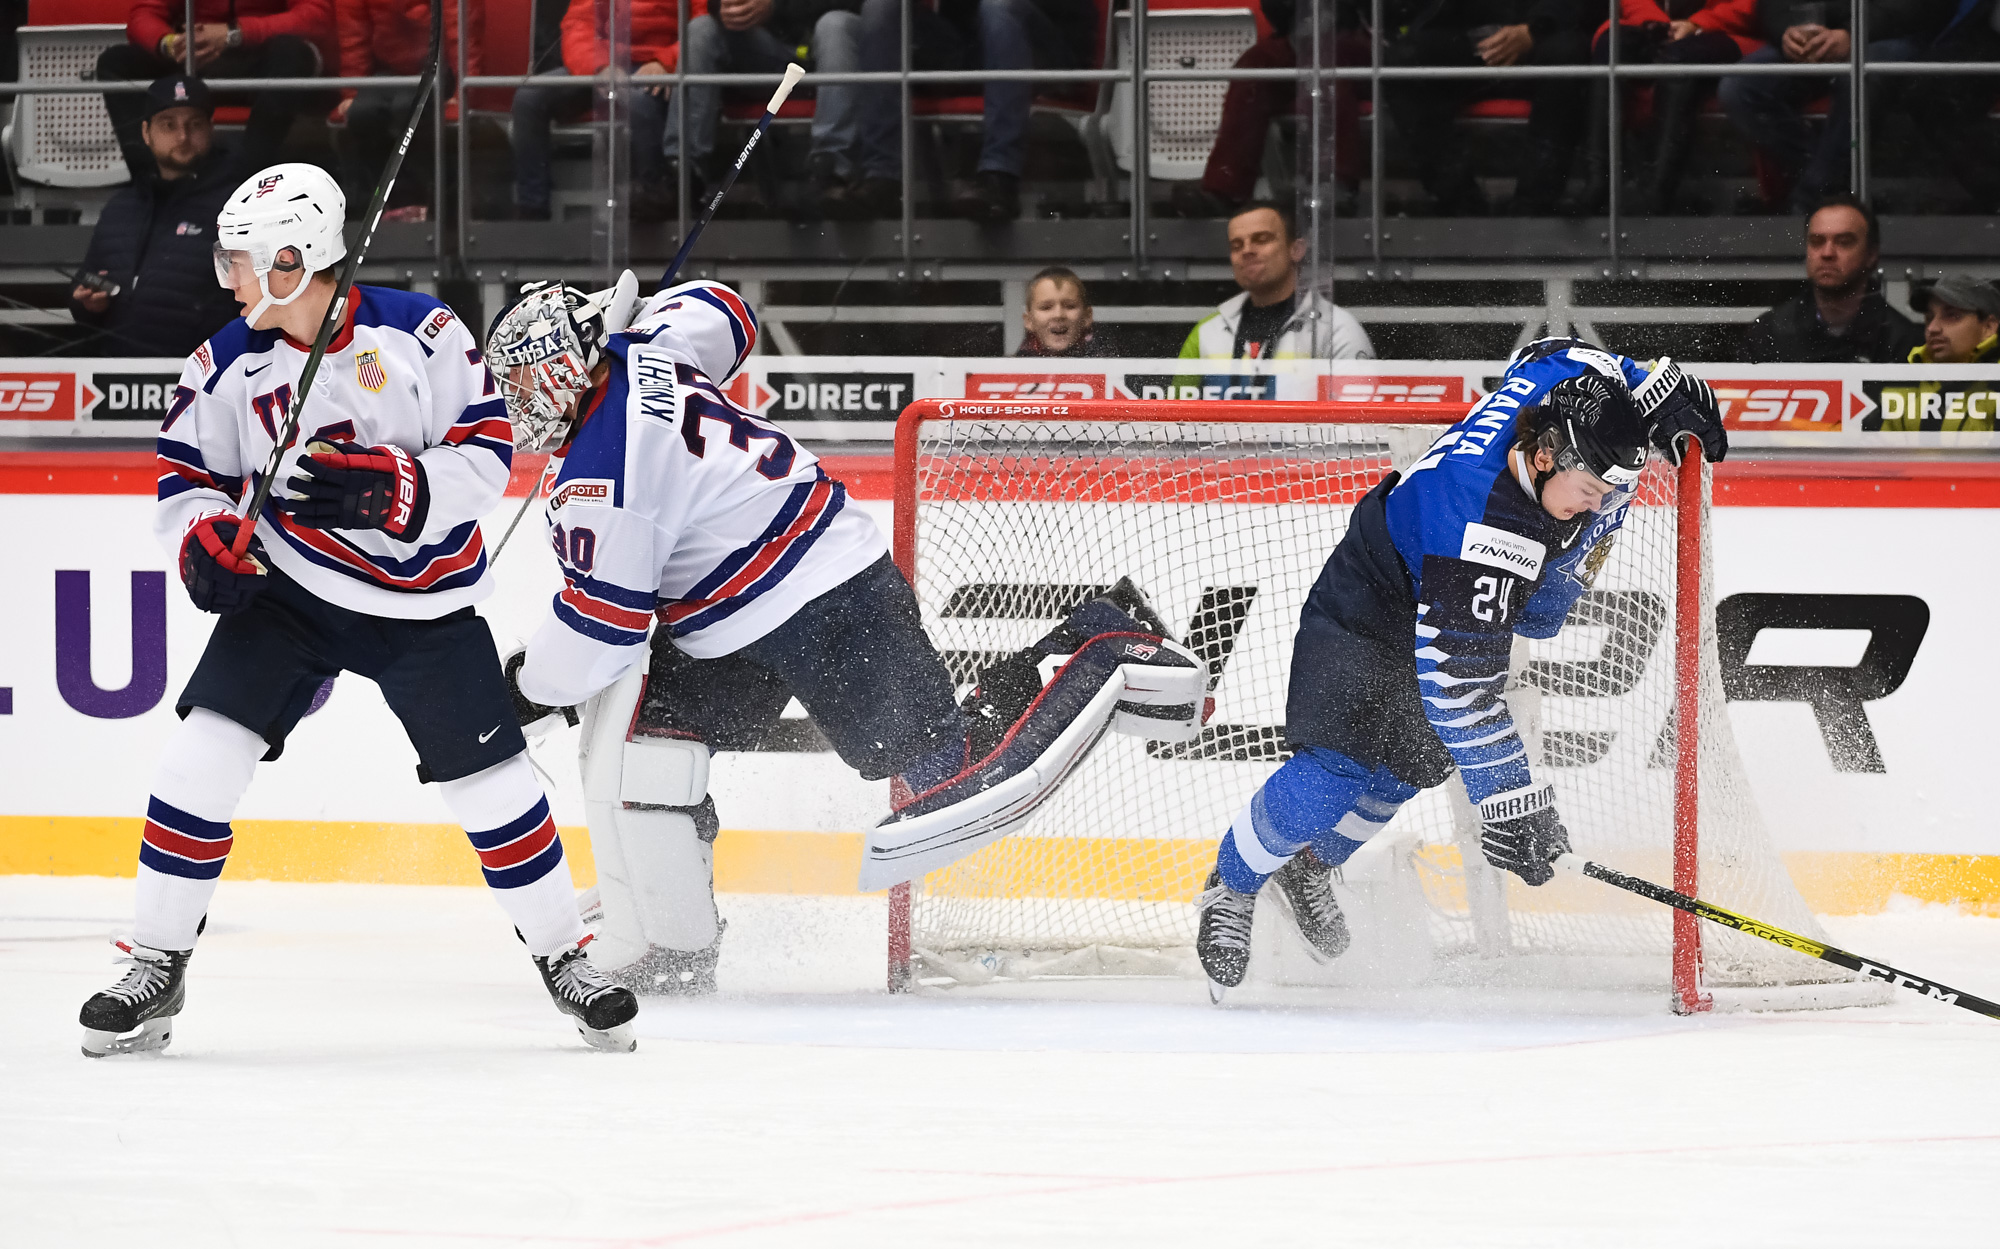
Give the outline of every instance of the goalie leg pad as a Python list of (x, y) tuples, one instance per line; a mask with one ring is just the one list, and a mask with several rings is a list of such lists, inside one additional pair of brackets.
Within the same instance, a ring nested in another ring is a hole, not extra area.
[(722, 927), (713, 898), (712, 845), (719, 828), (712, 801), (706, 797), (709, 751), (701, 740), (653, 735), (636, 719), (646, 674), (636, 670), (593, 698), (585, 707), (581, 765), (587, 821), (597, 866), (601, 917), (596, 962), (614, 979), (641, 992), (712, 992), (714, 959)]
[[(864, 859), (860, 887), (867, 892), (912, 879), (952, 862), (1018, 827), (1054, 790), (1120, 717), (1128, 716), (1148, 726), (1146, 737), (1187, 736), (1198, 730), (1207, 677), (1206, 664), (1153, 634), (1105, 633), (1087, 640), (1059, 669), (996, 746), (956, 776), (915, 795), (873, 831)], [(1164, 711), (1187, 717), (1179, 722), (1156, 717)]]

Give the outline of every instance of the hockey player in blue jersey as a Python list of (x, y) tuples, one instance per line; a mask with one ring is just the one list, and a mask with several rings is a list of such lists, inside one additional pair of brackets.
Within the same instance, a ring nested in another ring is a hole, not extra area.
[(1389, 822), (1403, 802), (1458, 771), (1481, 822), (1481, 849), (1489, 863), (1539, 887), (1569, 844), (1548, 782), (1536, 780), (1503, 694), (1513, 636), (1553, 637), (1605, 558), (1634, 496), (1650, 443), (1678, 463), (1683, 437), (1697, 437), (1708, 459), (1722, 460), (1728, 445), (1711, 390), (1666, 359), (1647, 365), (1570, 339), (1550, 339), (1523, 348), (1496, 387), (1401, 476), (1392, 473), (1362, 498), (1303, 606), (1290, 669), (1285, 732), (1293, 756), (1264, 783), (1227, 829), (1198, 907), (1197, 953), (1216, 996), (1241, 983), (1249, 964), (1252, 917), (1259, 889), (1272, 879), (1285, 912), (1321, 958), (1337, 958), (1350, 939), (1328, 875)]
[(949, 863), (1010, 830), (1047, 796), (1108, 727), (1166, 740), (1196, 733), (1206, 689), (1206, 665), (1172, 640), (1129, 582), (1082, 606), (1036, 644), (984, 670), (964, 706), (921, 625), (917, 601), (878, 528), (783, 428), (738, 407), (722, 390), (747, 359), (758, 331), (753, 311), (726, 285), (694, 281), (659, 292), (639, 306), (631, 276), (595, 295), (553, 284), (529, 290), (493, 324), (487, 343), (523, 449), (555, 447), (542, 483), (546, 527), (564, 582), (522, 656), (506, 661), (528, 725), (550, 722), (547, 709), (584, 705), (581, 777), (600, 886), (599, 960), (617, 980), (647, 992), (710, 992), (721, 929), (712, 898), (711, 849), (720, 824), (706, 784), (711, 750), (756, 749), (795, 696), (844, 761), (868, 779), (891, 778), (894, 809), (865, 847), (862, 888), (875, 890)]
[[(471, 605), (491, 592), (479, 519), (498, 503), (511, 471), (512, 429), (476, 340), (447, 306), (422, 295), (361, 285), (338, 293), (333, 268), (344, 256), (345, 200), (336, 182), (314, 165), (268, 167), (238, 188), (217, 219), (217, 277), (246, 311), (189, 356), (158, 436), (159, 479), (155, 529), (196, 607), (221, 617), (176, 707), (182, 718), (158, 766), (139, 851), (135, 933), (118, 944), (131, 971), (82, 1007), (86, 1055), (163, 1048), (184, 1000), (184, 973), (233, 841), (230, 820), (261, 759), (275, 759), (321, 686), (342, 670), (372, 678), (415, 747), (420, 773), (466, 830), (492, 892), (524, 941), (556, 1004), (597, 1048), (629, 1050), (636, 999), (592, 967), (561, 840), (525, 748), (490, 633)], [(246, 521), (239, 513), (282, 428), (322, 319), (337, 302), (338, 323), (304, 412), (306, 444), (287, 454), (265, 512)], [(327, 785), (353, 785), (345, 760), (326, 760)], [(231, 551), (240, 523), (257, 527), (245, 556)]]

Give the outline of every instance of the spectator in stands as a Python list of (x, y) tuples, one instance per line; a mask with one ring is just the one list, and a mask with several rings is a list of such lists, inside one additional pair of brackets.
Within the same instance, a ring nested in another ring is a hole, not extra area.
[[(860, 0), (713, 0), (709, 12), (691, 20), (684, 44), (687, 74), (779, 72), (794, 59), (805, 61), (812, 72), (849, 73), (860, 68)], [(823, 205), (854, 177), (859, 87), (828, 85), (801, 91), (815, 99), (807, 172), (809, 189)], [(722, 88), (689, 85), (687, 129), (693, 172), (708, 174), (722, 108)], [(668, 108), (664, 146), (669, 157), (676, 157), (679, 134), (675, 103)]]
[[(1763, 46), (1758, 36), (1753, 0), (1621, 0), (1617, 52), (1621, 64), (1730, 64)], [(1621, 203), (1621, 210), (1641, 216), (1671, 213), (1701, 105), (1716, 85), (1714, 78), (1666, 77), (1651, 80), (1654, 151), (1651, 163), (1642, 168), (1621, 158), (1622, 173), (1636, 177), (1637, 194)], [(1587, 141), (1585, 190), (1576, 215), (1592, 215), (1606, 211), (1609, 185), (1609, 86), (1600, 80), (1592, 82)], [(1600, 26), (1592, 47), (1596, 64), (1608, 64), (1611, 47), (1608, 22)]]
[[(1076, 0), (918, 0), (862, 0), (861, 64), (864, 71), (895, 71), (902, 66), (903, 9), (908, 5), (911, 67), (918, 70), (1088, 68), (1096, 43), (1100, 18), (1095, 5)], [(984, 88), (984, 133), (975, 176), (955, 184), (951, 205), (957, 214), (985, 222), (1009, 221), (1019, 216), (1019, 186), (1034, 90), (1029, 82), (988, 82)], [(840, 200), (841, 216), (883, 218), (901, 215), (901, 90), (888, 86), (862, 88), (860, 109), (861, 181)]]
[[(430, 31), (430, 9), (426, 0), (340, 0), (338, 11), (342, 77), (364, 77), (380, 75), (417, 76), (423, 72)], [(341, 145), (341, 175), (350, 216), (358, 218), (368, 207), (378, 180), (395, 145), (400, 142), (415, 96), (415, 87), (384, 90), (344, 90), (333, 119), (346, 125)], [(393, 190), (385, 220), (424, 221), (432, 199), (432, 127), (421, 126)], [(443, 41), (446, 52), (435, 99), (448, 99), (455, 88), (458, 4), (444, 0)], [(484, 3), (466, 4), (468, 23), (466, 50), (468, 73), (480, 74)]]
[(1057, 265), (1040, 270), (1028, 283), (1022, 322), (1026, 335), (1014, 355), (1037, 357), (1102, 357), (1118, 355), (1096, 330), (1092, 305), (1085, 284), (1072, 270)]
[[(332, 0), (194, 0), (194, 31), (186, 32), (186, 0), (132, 0), (127, 25), (128, 44), (107, 48), (96, 63), (99, 81), (144, 80), (183, 71), (188, 44), (192, 40), (195, 65), (208, 78), (311, 78), (338, 63)], [(314, 92), (265, 90), (251, 98), (248, 146), (276, 152), (301, 110), (327, 107)], [(118, 141), (135, 180), (146, 170), (151, 152), (140, 134), (146, 97), (133, 93), (111, 93), (104, 98)]]
[[(1177, 183), (1172, 193), (1175, 212), (1184, 217), (1226, 217), (1252, 198), (1262, 166), (1271, 119), (1295, 112), (1303, 83), (1247, 80), (1228, 84), (1215, 141), (1203, 176), (1198, 182)], [(1261, 0), (1260, 7), (1272, 33), (1258, 40), (1235, 61), (1233, 69), (1285, 68), (1311, 63), (1311, 26), (1300, 27), (1297, 0)], [(1333, 90), (1332, 136), (1336, 197), (1350, 204), (1357, 194), (1367, 149), (1360, 137), (1358, 97), (1352, 82), (1337, 80), (1327, 85)], [(1360, 29), (1354, 4), (1323, 9), (1323, 65), (1369, 65), (1371, 57), (1368, 38)]]
[(1262, 201), (1247, 206), (1227, 222), (1232, 271), (1243, 293), (1228, 300), (1191, 330), (1180, 352), (1181, 358), (1222, 359), (1317, 358), (1327, 359), (1373, 359), (1375, 353), (1363, 326), (1350, 314), (1314, 292), (1298, 289), (1298, 266), (1306, 254), (1307, 242), (1297, 237), (1292, 213), (1278, 205)]
[[(512, 139), (515, 163), (514, 203), (520, 220), (547, 220), (551, 210), (552, 177), (550, 151), (551, 124), (559, 114), (584, 112), (591, 107), (594, 92), (588, 87), (524, 87), (516, 90), (512, 108)], [(677, 186), (663, 149), (668, 89), (660, 86), (628, 94), (632, 213), (635, 220), (663, 220), (675, 215)], [(639, 79), (672, 73), (678, 57), (678, 0), (631, 0), (629, 42), (632, 74)], [(609, 64), (610, 48), (603, 22), (610, 5), (593, 0), (571, 0), (561, 25), (563, 68), (551, 72), (582, 77), (594, 76)]]
[[(1745, 57), (1743, 64), (1824, 63), (1842, 71), (1832, 76), (1725, 76), (1718, 94), (1733, 123), (1756, 145), (1766, 163), (1761, 192), (1766, 209), (1801, 211), (1824, 195), (1849, 185), (1850, 151), (1849, 79), (1845, 69), (1851, 58), (1848, 0), (1756, 0), (1756, 16), (1769, 45)], [(1865, 61), (1917, 61), (1951, 15), (1953, 0), (1867, 0)], [(1804, 113), (1831, 88), (1832, 100), (1823, 129), (1816, 139)], [(1868, 91), (1869, 107), (1879, 109), (1886, 97), (1879, 79)]]
[(1889, 306), (1875, 285), (1875, 267), (1879, 256), (1880, 232), (1875, 212), (1852, 195), (1841, 193), (1826, 197), (1805, 219), (1807, 289), (1752, 321), (1746, 333), (1745, 355), (1753, 363), (1901, 363), (1924, 341), (1920, 329)]
[[(1531, 107), (1525, 156), (1517, 171), (1511, 212), (1517, 215), (1548, 215), (1565, 193), (1569, 169), (1586, 122), (1589, 84), (1580, 78), (1547, 78), (1521, 84), (1474, 80), (1402, 80), (1381, 85), (1388, 111), (1405, 148), (1421, 153), (1421, 179), (1438, 215), (1481, 215), (1488, 207), (1475, 176), (1470, 147), (1454, 125), (1462, 107), (1479, 98), (1529, 96)], [(1382, 62), (1394, 66), (1541, 66), (1585, 64), (1589, 58), (1590, 7), (1567, 0), (1384, 0), (1385, 43)]]
[[(1911, 113), (1923, 120), (1922, 132), (1935, 150), (1937, 167), (1950, 171), (1970, 196), (1975, 213), (2000, 213), (2000, 133), (1988, 116), (1996, 98), (1996, 79), (1986, 73), (1952, 78), (1921, 77), (1909, 85)], [(2000, 61), (2000, 4), (1992, 0), (1960, 0), (1952, 19), (1930, 48), (1928, 60), (1965, 63)]]
[[(1909, 362), (1915, 364), (1990, 364), (2000, 361), (2000, 289), (1966, 274), (1942, 278), (1929, 289), (1924, 343), (1910, 351)], [(1879, 399), (1879, 429), (1887, 430), (1992, 431), (2000, 421), (2000, 383), (1983, 380), (1925, 381), (1912, 386), (1884, 386)]]
[(249, 147), (259, 132), (246, 134), (246, 146), (233, 152), (213, 147), (212, 98), (202, 79), (173, 74), (154, 81), (139, 100), (139, 133), (149, 152), (132, 179), (104, 205), (88, 246), (82, 269), (116, 291), (75, 284), (68, 304), (76, 323), (102, 330), (97, 355), (183, 357), (239, 313), (233, 294), (216, 282), (213, 259), (215, 219), (230, 194), (252, 173), (273, 162), (275, 149)]

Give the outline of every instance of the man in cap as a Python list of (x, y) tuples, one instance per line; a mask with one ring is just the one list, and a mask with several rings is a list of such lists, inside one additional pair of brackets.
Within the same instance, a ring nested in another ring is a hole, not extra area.
[[(1925, 341), (1911, 350), (1907, 359), (1913, 364), (1936, 365), (1992, 364), (2000, 359), (2000, 288), (1966, 274), (1942, 277), (1928, 290)], [(1928, 380), (1909, 386), (1884, 386), (1880, 398), (1880, 429), (1894, 431), (1992, 431), (2000, 417), (2000, 383), (1974, 379)]]
[(247, 135), (242, 151), (215, 148), (210, 91), (199, 77), (171, 73), (154, 81), (144, 95), (137, 130), (150, 156), (102, 210), (68, 303), (76, 323), (98, 330), (97, 355), (183, 357), (237, 315), (231, 294), (214, 283), (212, 254), (216, 217), (231, 191), (251, 171), (264, 166), (273, 152), (258, 145), (256, 131)]

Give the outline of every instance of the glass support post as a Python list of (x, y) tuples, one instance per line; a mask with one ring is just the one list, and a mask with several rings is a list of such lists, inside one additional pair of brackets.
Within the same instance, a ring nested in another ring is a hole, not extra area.
[(1606, 235), (1609, 251), (1610, 276), (1616, 279), (1622, 260), (1620, 224), (1620, 194), (1622, 175), (1620, 158), (1622, 89), (1619, 79), (1620, 25), (1620, 0), (1607, 0), (1609, 12), (1608, 57), (1605, 82), (1607, 87), (1607, 218)]

